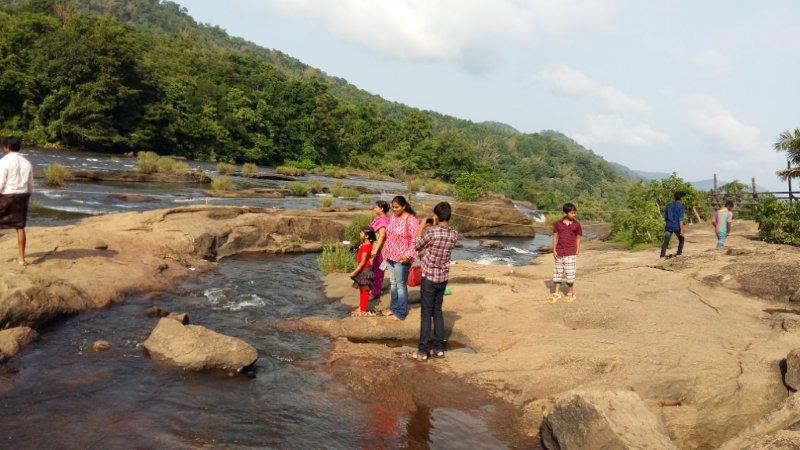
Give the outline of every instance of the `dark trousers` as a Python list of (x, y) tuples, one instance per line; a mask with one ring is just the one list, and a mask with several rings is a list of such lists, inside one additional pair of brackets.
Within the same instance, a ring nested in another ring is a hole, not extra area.
[(660, 256), (662, 257), (666, 256), (666, 251), (671, 239), (673, 233), (677, 236), (678, 240), (678, 246), (677, 250), (676, 255), (681, 255), (683, 250), (684, 243), (685, 237), (678, 231), (673, 232), (669, 231), (665, 231), (664, 237), (661, 248)]
[(434, 351), (444, 351), (444, 322), (442, 308), (444, 292), (448, 282), (435, 283), (425, 278), (422, 278), (420, 287), (421, 291), (421, 320), (419, 350), (420, 353), (427, 354), (431, 335), (431, 320), (433, 323), (433, 343), (432, 347)]

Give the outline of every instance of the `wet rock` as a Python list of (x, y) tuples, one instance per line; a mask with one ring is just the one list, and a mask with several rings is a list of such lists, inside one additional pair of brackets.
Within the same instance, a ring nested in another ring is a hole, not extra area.
[(151, 358), (183, 369), (196, 371), (209, 370), (219, 370), (230, 373), (237, 373), (250, 366), (257, 360), (258, 354), (254, 348), (242, 340), (215, 332), (204, 327), (195, 325), (183, 325), (178, 321), (166, 318), (162, 318), (145, 342), (144, 347)]
[(154, 197), (145, 195), (137, 194), (115, 194), (110, 196), (113, 198), (122, 201), (134, 203), (151, 202), (156, 200)]
[(504, 244), (500, 241), (496, 240), (483, 240), (480, 244), (481, 247), (486, 248), (501, 249), (505, 248)]
[(227, 190), (207, 190), (203, 191), (204, 196), (222, 198), (259, 198), (276, 199), (283, 198), (290, 193), (287, 189), (269, 188), (253, 188), (251, 189)]
[(16, 327), (0, 331), (0, 362), (7, 360), (19, 352), (22, 346), (29, 344), (38, 338), (38, 333), (30, 327)]
[(597, 448), (630, 449), (673, 449), (677, 448), (672, 442), (665, 427), (655, 415), (650, 412), (636, 393), (628, 391), (571, 391), (558, 398), (553, 408), (545, 414), (541, 432), (543, 444), (546, 448), (560, 450)]
[(169, 313), (169, 312), (160, 307), (155, 306), (151, 306), (144, 310), (144, 314), (149, 317), (165, 317), (170, 314)]
[(92, 350), (96, 352), (98, 352), (110, 349), (111, 345), (108, 341), (104, 340), (98, 340), (92, 343)]
[(542, 245), (544, 246), (541, 246), (537, 249), (538, 253), (543, 254), (548, 254), (553, 252), (553, 250), (552, 246), (546, 245)]
[(787, 369), (784, 380), (786, 385), (795, 390), (795, 391), (800, 390), (800, 348), (791, 351), (787, 356), (786, 361), (787, 365)]
[(174, 313), (169, 313), (166, 317), (166, 318), (178, 321), (179, 322), (184, 325), (190, 324), (189, 323), (189, 317), (187, 313), (178, 313), (172, 312)]
[(783, 430), (772, 434), (766, 435), (750, 446), (746, 447), (746, 450), (793, 450), (800, 449), (800, 432), (787, 430)]
[(89, 169), (71, 169), (67, 179), (70, 181), (102, 181), (125, 182), (147, 182), (170, 183), (208, 183), (211, 181), (209, 177), (198, 171), (190, 171), (182, 174), (170, 173), (159, 173), (147, 174), (132, 170), (111, 170)]

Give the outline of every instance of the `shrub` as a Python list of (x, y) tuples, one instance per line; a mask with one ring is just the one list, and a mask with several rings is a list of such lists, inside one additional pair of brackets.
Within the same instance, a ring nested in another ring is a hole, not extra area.
[(179, 174), (183, 174), (189, 172), (188, 164), (183, 161), (180, 161), (168, 156), (160, 156), (157, 162), (158, 172), (167, 173)]
[(69, 169), (60, 164), (54, 163), (49, 165), (48, 165), (44, 172), (44, 177), (45, 181), (48, 186), (59, 187), (63, 186), (70, 174)]
[(366, 227), (369, 226), (373, 218), (372, 214), (360, 214), (352, 219), (345, 229), (345, 239), (349, 241), (353, 247), (357, 247), (360, 243), (360, 239), (359, 235), (361, 230)]
[(332, 165), (325, 165), (313, 171), (316, 173), (323, 176), (333, 178), (347, 178), (348, 173), (346, 169), (337, 167)]
[(355, 257), (348, 247), (339, 243), (333, 242), (323, 243), (323, 249), (321, 254), (317, 258), (318, 265), (321, 272), (326, 275), (333, 273), (347, 273), (352, 271), (355, 267)]
[(211, 183), (211, 189), (215, 191), (222, 191), (231, 189), (231, 181), (229, 177), (220, 175), (214, 178)]
[(454, 187), (456, 196), (457, 199), (463, 201), (473, 201), (484, 196), (488, 189), (488, 182), (482, 177), (480, 175), (473, 172), (463, 172), (456, 178)]
[(233, 164), (225, 163), (218, 163), (217, 166), (217, 172), (221, 175), (229, 175), (234, 173), (236, 169), (236, 168)]
[(256, 164), (252, 163), (246, 163), (242, 165), (242, 175), (245, 177), (252, 177), (258, 174), (259, 172), (257, 167)]
[(372, 203), (372, 198), (370, 195), (366, 194), (362, 194), (360, 198), (362, 204), (363, 204), (367, 205)]
[(332, 206), (334, 199), (331, 197), (323, 197), (319, 199), (319, 206), (322, 208), (328, 208)]
[(138, 171), (145, 174), (153, 174), (157, 172), (159, 168), (158, 164), (159, 162), (159, 156), (155, 152), (143, 151), (137, 153), (137, 162), (136, 166)]
[(343, 183), (339, 181), (337, 181), (332, 184), (329, 189), (329, 193), (334, 197), (340, 197), (344, 187)]
[(435, 180), (428, 180), (424, 185), (425, 192), (435, 195), (451, 195), (452, 191), (452, 187), (447, 183), (441, 181)]
[(309, 192), (313, 194), (317, 194), (317, 193), (321, 192), (323, 187), (321, 182), (319, 180), (313, 179), (308, 181), (306, 185)]
[(796, 246), (800, 246), (800, 202), (796, 202), (792, 204), (780, 201), (773, 197), (766, 197), (761, 200), (756, 211), (756, 221), (759, 227), (759, 234), (762, 239), (767, 242), (784, 244)]
[(416, 178), (409, 178), (407, 182), (407, 191), (412, 193), (420, 191), (420, 190), (424, 183), (423, 180)]
[(287, 186), (292, 196), (300, 197), (304, 197), (308, 195), (308, 191), (307, 187), (303, 183), (297, 182), (293, 182)]
[(361, 194), (358, 190), (347, 187), (343, 187), (339, 192), (338, 198), (355, 201), (359, 199)]
[(289, 167), (301, 169), (305, 171), (309, 171), (317, 168), (317, 164), (310, 160), (305, 159), (300, 161), (293, 160), (289, 160), (285, 161), (283, 167)]
[(306, 171), (300, 168), (288, 166), (284, 166), (277, 167), (276, 172), (279, 174), (289, 176), (300, 176), (305, 175)]

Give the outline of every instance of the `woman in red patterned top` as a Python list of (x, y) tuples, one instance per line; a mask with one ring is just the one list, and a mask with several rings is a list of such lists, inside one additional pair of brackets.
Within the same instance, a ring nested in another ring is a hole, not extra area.
[(411, 264), (417, 256), (414, 240), (418, 233), (419, 226), (414, 211), (403, 196), (396, 196), (391, 203), (392, 216), (386, 231), (386, 238), (383, 248), (383, 255), (390, 274), (391, 288), (391, 301), (389, 310), (385, 314), (395, 320), (404, 320), (408, 312), (408, 295), (407, 280)]
[(360, 238), (362, 242), (356, 254), (356, 261), (357, 265), (353, 272), (348, 275), (353, 281), (353, 287), (359, 289), (360, 297), (359, 308), (353, 311), (351, 315), (358, 317), (375, 315), (368, 312), (367, 309), (370, 297), (370, 293), (373, 287), (374, 276), (371, 265), (372, 265), (372, 246), (376, 239), (375, 231), (370, 226), (361, 230), (360, 234)]

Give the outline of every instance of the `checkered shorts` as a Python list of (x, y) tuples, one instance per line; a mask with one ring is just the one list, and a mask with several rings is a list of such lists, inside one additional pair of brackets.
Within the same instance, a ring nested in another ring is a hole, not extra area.
[(577, 256), (575, 255), (570, 256), (558, 257), (555, 262), (553, 278), (554, 283), (563, 283), (572, 284), (575, 282), (576, 274)]

